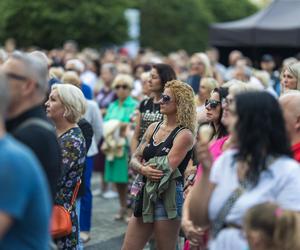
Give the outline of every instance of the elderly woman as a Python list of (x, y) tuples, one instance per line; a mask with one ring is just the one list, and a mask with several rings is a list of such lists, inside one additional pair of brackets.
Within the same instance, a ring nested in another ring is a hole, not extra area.
[[(131, 116), (136, 108), (138, 102), (130, 96), (131, 90), (133, 86), (133, 78), (129, 75), (123, 74), (119, 74), (115, 79), (112, 86), (115, 91), (117, 95), (118, 99), (109, 105), (106, 115), (104, 118), (104, 122), (107, 122), (111, 120), (116, 120), (120, 122), (120, 132), (118, 136), (121, 137), (125, 137), (125, 133), (126, 129), (129, 124)], [(119, 150), (110, 149), (109, 148), (110, 152), (106, 152), (105, 169), (105, 173), (104, 177), (106, 182), (111, 182), (116, 184), (117, 189), (119, 196), (120, 208), (121, 206), (120, 212), (115, 217), (115, 219), (125, 219), (127, 211), (126, 200), (127, 191), (128, 175), (128, 148), (126, 144), (121, 147), (121, 155)], [(108, 157), (108, 153), (112, 152), (114, 154), (112, 158)], [(110, 143), (109, 141), (105, 141), (104, 146)], [(115, 142), (117, 143), (121, 141), (119, 137)], [(107, 137), (106, 140), (110, 140)]]
[[(81, 240), (85, 243), (90, 240), (90, 235), (92, 212), (92, 200), (91, 183), (92, 173), (93, 167), (94, 157), (98, 152), (98, 148), (97, 146), (102, 136), (103, 125), (103, 121), (101, 113), (96, 102), (92, 100), (87, 100), (87, 108), (84, 117), (86, 121), (81, 120), (81, 125), (87, 122), (91, 125), (92, 131), (93, 133), (90, 144), (86, 136), (85, 136), (86, 142), (86, 146), (88, 150), (86, 160), (86, 166), (84, 170), (84, 175), (82, 179), (82, 183), (81, 187), (84, 187), (84, 189), (79, 191), (78, 198), (81, 198), (80, 203), (80, 228), (81, 232), (80, 234)], [(80, 79), (77, 73), (73, 71), (66, 71), (62, 77), (62, 82), (67, 84), (71, 84), (75, 86), (80, 87)], [(84, 135), (86, 133), (90, 133), (90, 130), (83, 125), (84, 127), (80, 126), (81, 129)]]
[[(181, 212), (183, 201), (183, 178), (186, 167), (190, 159), (194, 140), (194, 135), (196, 124), (196, 115), (193, 90), (190, 86), (174, 79), (166, 84), (160, 103), (160, 109), (164, 117), (164, 121), (154, 123), (149, 126), (139, 146), (135, 152), (131, 160), (131, 166), (138, 172), (143, 175), (146, 182), (141, 196), (142, 214), (135, 213), (130, 220), (122, 249), (128, 249), (132, 250), (143, 249), (147, 241), (153, 233), (158, 249), (175, 249), (180, 226)], [(167, 182), (168, 188), (165, 185)]]
[(297, 63), (288, 64), (290, 65), (285, 66), (282, 72), (281, 79), (281, 93), (283, 93), (289, 90), (300, 90), (300, 62), (295, 62)]
[[(229, 122), (229, 130), (237, 143), (237, 148), (228, 150), (210, 167), (212, 159), (208, 151), (207, 143), (201, 141), (198, 147), (198, 156), (203, 166), (203, 172), (201, 180), (191, 189), (190, 206), (190, 215), (194, 224), (203, 227), (210, 225), (211, 236), (209, 249), (236, 250), (247, 249), (247, 242), (243, 235), (242, 228), (243, 217), (248, 209), (257, 204), (272, 200), (285, 209), (300, 211), (300, 199), (298, 193), (300, 189), (300, 170), (298, 164), (292, 159), (281, 110), (276, 99), (267, 92), (250, 92), (237, 95), (233, 101), (228, 104)], [(199, 245), (199, 240), (195, 239), (190, 242), (192, 246)]]
[(48, 101), (45, 103), (47, 115), (54, 122), (59, 143), (62, 151), (62, 174), (57, 185), (57, 191), (55, 199), (55, 204), (63, 206), (67, 209), (71, 209), (72, 230), (71, 234), (55, 240), (59, 249), (77, 249), (78, 243), (78, 225), (77, 216), (75, 208), (75, 204), (71, 204), (75, 189), (78, 183), (80, 183), (83, 171), (86, 152), (85, 140), (80, 129), (76, 124), (86, 111), (86, 102), (82, 92), (79, 88), (69, 84), (55, 84), (52, 87)]

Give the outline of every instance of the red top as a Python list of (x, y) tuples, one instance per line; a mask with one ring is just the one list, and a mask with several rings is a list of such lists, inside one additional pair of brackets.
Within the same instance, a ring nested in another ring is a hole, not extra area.
[(297, 143), (292, 146), (292, 150), (294, 157), (294, 159), (299, 162), (300, 162), (300, 142), (298, 143)]

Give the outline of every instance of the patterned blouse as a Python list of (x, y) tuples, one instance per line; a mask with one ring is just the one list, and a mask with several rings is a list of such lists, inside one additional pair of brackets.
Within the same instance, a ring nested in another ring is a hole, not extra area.
[[(57, 187), (57, 191), (55, 199), (55, 203), (63, 206), (67, 209), (69, 209), (74, 190), (77, 183), (81, 179), (83, 171), (86, 153), (85, 140), (79, 127), (75, 127), (70, 129), (58, 138), (62, 153), (62, 173)], [(71, 209), (72, 231), (71, 235), (57, 239), (56, 242), (58, 249), (76, 250), (78, 243), (78, 224), (76, 212), (76, 205), (75, 203)]]

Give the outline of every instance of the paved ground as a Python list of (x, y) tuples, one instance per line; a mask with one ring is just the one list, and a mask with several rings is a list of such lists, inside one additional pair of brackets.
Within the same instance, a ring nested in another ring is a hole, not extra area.
[[(100, 196), (94, 196), (93, 201), (93, 215), (92, 222), (91, 239), (84, 247), (85, 250), (120, 250), (126, 230), (127, 226), (125, 222), (120, 221), (116, 221), (113, 219), (114, 215), (118, 212), (119, 208), (118, 198), (114, 199), (105, 199)], [(95, 173), (92, 179), (92, 190), (99, 188), (99, 176)], [(182, 249), (182, 241), (180, 245), (177, 249)], [(147, 245), (144, 250), (150, 250)]]
[[(121, 246), (126, 229), (127, 225), (125, 222), (117, 221), (113, 219), (114, 215), (118, 212), (119, 208), (118, 199), (105, 199), (99, 196), (95, 196), (93, 200), (93, 214), (91, 236), (91, 240), (86, 244), (84, 249), (89, 250), (120, 250)], [(98, 188), (99, 179), (99, 175), (94, 175), (92, 181), (92, 185), (93, 189)]]

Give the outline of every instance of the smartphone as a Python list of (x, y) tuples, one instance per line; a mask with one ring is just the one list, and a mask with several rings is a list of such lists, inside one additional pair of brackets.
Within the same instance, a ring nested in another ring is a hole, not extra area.
[(187, 177), (185, 185), (183, 189), (184, 192), (189, 186), (193, 185), (196, 174), (191, 174)]

